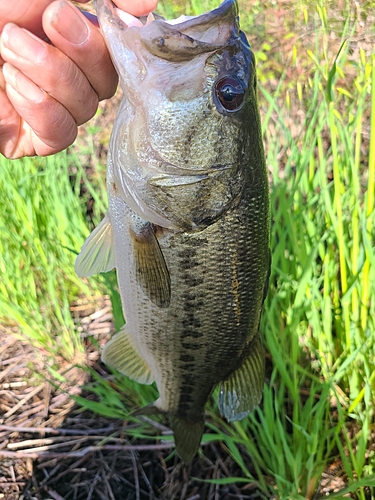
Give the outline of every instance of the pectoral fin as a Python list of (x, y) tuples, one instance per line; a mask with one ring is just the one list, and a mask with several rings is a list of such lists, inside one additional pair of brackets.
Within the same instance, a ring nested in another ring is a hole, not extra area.
[(112, 226), (109, 217), (106, 215), (99, 225), (95, 228), (86, 240), (82, 247), (81, 251), (76, 260), (75, 267), (76, 272), (79, 277), (88, 277), (94, 274), (111, 271), (115, 266), (115, 259), (113, 247), (113, 241)]
[(229, 421), (239, 420), (243, 418), (258, 405), (261, 400), (264, 382), (264, 353), (262, 344), (259, 334), (250, 346), (251, 351), (240, 367), (226, 380), (220, 384), (219, 401), (218, 401), (220, 413)]
[(136, 275), (137, 280), (143, 291), (150, 299), (153, 303), (162, 308), (169, 307), (171, 290), (170, 277), (163, 254), (161, 250), (152, 224), (148, 222), (141, 225), (132, 226), (130, 230), (134, 252), (135, 259)]
[(147, 363), (137, 351), (135, 346), (130, 336), (126, 331), (126, 325), (121, 328), (119, 332), (113, 336), (109, 342), (104, 347), (101, 358), (104, 363), (116, 369), (130, 378), (142, 384), (151, 384), (155, 381), (150, 368)]

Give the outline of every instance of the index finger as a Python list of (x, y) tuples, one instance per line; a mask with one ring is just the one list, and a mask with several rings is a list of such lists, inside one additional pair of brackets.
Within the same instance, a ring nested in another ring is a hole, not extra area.
[(7, 22), (11, 22), (16, 24), (31, 31), (39, 37), (43, 37), (42, 20), (42, 13), (52, 0), (36, 0), (32, 1), (28, 0), (20, 0), (14, 1), (10, 2), (0, 1), (0, 33)]
[(65, 0), (54, 0), (44, 13), (43, 20), (43, 25), (46, 33), (53, 45), (69, 58), (78, 66), (89, 81), (92, 87), (98, 95), (99, 100), (111, 97), (115, 92), (117, 84), (117, 74), (113, 66), (105, 43), (103, 37), (98, 29), (91, 24), (80, 10)]
[[(0, 0), (0, 34), (5, 24), (10, 22), (14, 23), (32, 32), (41, 38), (45, 35), (42, 28), (42, 15), (47, 6), (53, 1), (51, 0), (14, 0), (10, 1)], [(79, 3), (86, 3), (91, 0), (75, 0)]]
[(117, 7), (134, 16), (143, 16), (147, 15), (155, 9), (157, 5), (158, 1), (156, 0), (114, 0), (114, 2), (117, 6)]

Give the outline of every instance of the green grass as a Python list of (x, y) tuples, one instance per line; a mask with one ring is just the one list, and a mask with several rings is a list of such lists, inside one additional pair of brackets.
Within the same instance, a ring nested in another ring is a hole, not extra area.
[[(19, 332), (34, 345), (43, 349), (46, 355), (52, 357), (58, 353), (70, 361), (83, 350), (70, 313), (69, 306), (72, 301), (83, 295), (88, 296), (98, 291), (98, 287), (93, 283), (89, 286), (77, 277), (74, 270), (74, 260), (88, 231), (83, 209), (86, 199), (79, 196), (85, 174), (82, 166), (74, 167), (74, 157), (68, 157), (65, 152), (49, 158), (28, 158), (16, 161), (10, 161), (0, 157), (0, 190), (2, 194), (0, 226), (1, 235), (0, 244), (0, 269), (2, 277), (0, 284), (0, 322), (6, 330), (16, 326)], [(74, 185), (70, 181), (73, 170), (77, 171), (74, 177)]]
[[(262, 321), (262, 330), (273, 365), (265, 389), (262, 405), (248, 418), (231, 426), (220, 419), (213, 398), (208, 408), (209, 420), (205, 441), (219, 439), (241, 471), (241, 478), (225, 478), (220, 481), (254, 481), (264, 496), (286, 499), (314, 498), (324, 470), (334, 461), (340, 462), (346, 481), (346, 490), (329, 497), (341, 499), (346, 492), (361, 500), (375, 498), (374, 410), (375, 368), (375, 254), (374, 245), (375, 223), (374, 201), (375, 187), (375, 56), (359, 47), (353, 57), (351, 41), (357, 22), (327, 8), (333, 3), (319, 2), (317, 6), (300, 1), (295, 9), (303, 32), (309, 34), (309, 44), (303, 45), (303, 37), (295, 37), (296, 19), (292, 28), (252, 41), (257, 56), (264, 137), (271, 182), (272, 240), (272, 269), (269, 292)], [(1, 217), (0, 263), (3, 279), (0, 285), (0, 316), (7, 327), (17, 325), (28, 339), (54, 353), (63, 350), (68, 357), (81, 348), (69, 312), (69, 303), (80, 294), (90, 294), (97, 290), (97, 282), (90, 280), (90, 288), (74, 275), (73, 260), (88, 232), (85, 214), (85, 200), (79, 197), (82, 183), (96, 200), (96, 224), (104, 210), (105, 197), (100, 168), (89, 182), (78, 158), (62, 154), (48, 159), (31, 159), (13, 162), (1, 160)], [(96, 402), (80, 399), (81, 405), (104, 415), (127, 419), (131, 410), (155, 400), (156, 388), (138, 385), (117, 374), (111, 382), (95, 377), (90, 389), (100, 400)], [(269, 27), (255, 24), (264, 11), (260, 1), (247, 14), (247, 2), (240, 2), (244, 27), (266, 33)], [(160, 3), (160, 13), (172, 17), (183, 12), (195, 14), (198, 2), (180, 2), (179, 11), (166, 1)], [(128, 429), (133, 438), (148, 438), (156, 432), (142, 423)], [(274, 43), (277, 38), (294, 41), (288, 54), (275, 53)], [(333, 15), (341, 19), (340, 32), (344, 35), (332, 42), (330, 25)], [(76, 170), (73, 187), (68, 178), (74, 165)], [(219, 3), (206, 1), (201, 7), (208, 9)], [(115, 308), (118, 312), (118, 297), (111, 287)], [(124, 320), (116, 312), (117, 327)]]

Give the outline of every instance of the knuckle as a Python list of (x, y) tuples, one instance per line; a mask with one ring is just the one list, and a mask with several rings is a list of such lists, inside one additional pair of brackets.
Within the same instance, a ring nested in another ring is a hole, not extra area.
[[(53, 113), (49, 113), (51, 120), (49, 119), (44, 123), (42, 129), (37, 132), (37, 136), (52, 149), (56, 152), (61, 151), (73, 143), (77, 135), (77, 126), (73, 118), (69, 112), (60, 105)], [(55, 103), (51, 104), (55, 107)]]
[(90, 82), (92, 86), (96, 92), (98, 96), (99, 101), (112, 97), (116, 91), (118, 82), (118, 76), (116, 71), (110, 59), (107, 50), (101, 57), (96, 60), (90, 69), (90, 75), (92, 75)]
[(90, 119), (94, 116), (97, 110), (99, 102), (98, 96), (94, 90), (91, 90), (85, 98), (81, 102), (80, 110), (77, 110), (77, 113), (73, 115), (75, 118), (77, 125), (81, 125)]
[(76, 121), (77, 125), (84, 123), (94, 115), (97, 109), (99, 100), (97, 94), (84, 74), (75, 63), (70, 62), (65, 69), (61, 68), (60, 76), (58, 79), (58, 85), (52, 95), (64, 104)]

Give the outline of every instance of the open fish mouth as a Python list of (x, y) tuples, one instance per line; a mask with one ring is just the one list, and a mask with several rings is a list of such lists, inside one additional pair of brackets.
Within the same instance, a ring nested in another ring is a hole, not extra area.
[[(181, 16), (175, 19), (168, 20), (158, 15), (151, 13), (146, 17), (138, 18), (115, 6), (111, 0), (96, 0), (96, 9), (101, 27), (105, 32), (114, 28), (121, 29), (123, 33), (128, 30), (133, 32), (138, 31), (140, 40), (150, 53), (163, 59), (178, 61), (183, 61), (202, 53), (212, 52), (221, 48), (238, 29), (237, 19), (238, 13), (237, 0), (226, 0), (215, 9), (197, 16)], [(108, 23), (112, 25), (111, 29)]]
[(146, 18), (146, 22), (144, 22), (144, 18), (139, 18), (132, 15), (117, 7), (115, 7), (114, 10), (118, 16), (123, 22), (126, 27), (136, 27), (141, 28), (146, 25), (155, 20), (155, 17), (153, 13), (150, 13)]
[(136, 27), (141, 28), (151, 23), (152, 21), (157, 20), (162, 21), (171, 25), (185, 24), (188, 21), (189, 27), (195, 24), (204, 24), (211, 22), (215, 19), (215, 21), (224, 14), (230, 14), (227, 11), (233, 8), (235, 15), (238, 15), (237, 0), (224, 0), (217, 8), (203, 14), (194, 16), (190, 16), (182, 15), (174, 19), (167, 19), (157, 14), (151, 13), (147, 16), (137, 17), (119, 8), (110, 0), (96, 0), (96, 8), (100, 7), (101, 5), (115, 12), (122, 21), (126, 27)]

